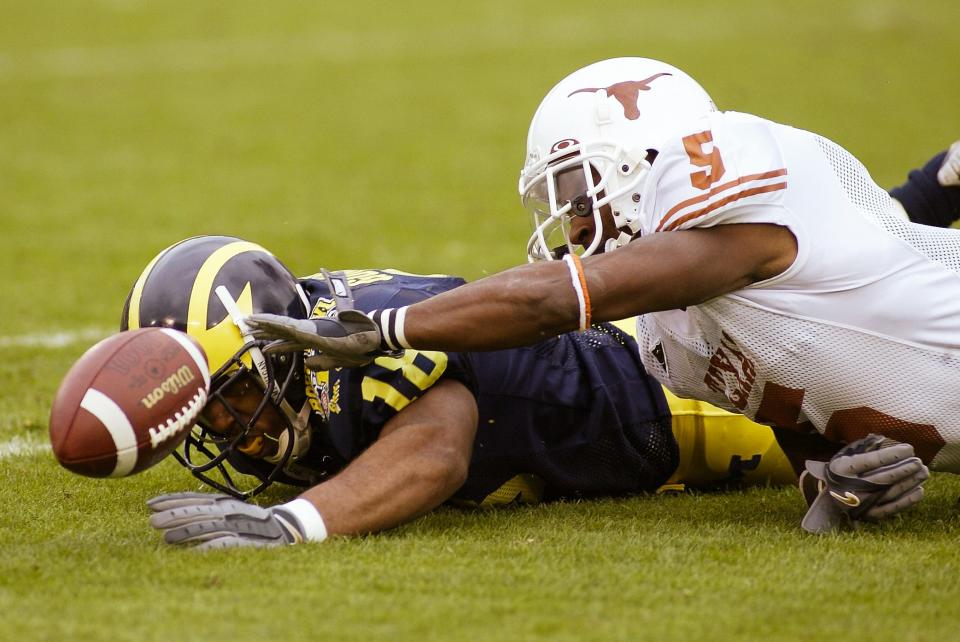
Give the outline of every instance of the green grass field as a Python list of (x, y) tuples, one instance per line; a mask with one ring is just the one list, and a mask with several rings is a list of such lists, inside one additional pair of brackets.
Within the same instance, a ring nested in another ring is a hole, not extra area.
[(146, 523), (146, 498), (197, 485), (171, 461), (130, 479), (101, 481), (75, 477), (58, 466), (45, 446), (49, 404), (61, 377), (85, 348), (117, 327), (123, 297), (143, 266), (158, 250), (186, 236), (215, 232), (243, 236), (268, 246), (299, 274), (325, 267), (386, 267), (478, 277), (522, 261), (528, 223), (514, 191), (529, 119), (541, 96), (569, 70), (613, 55), (644, 55), (669, 60), (701, 80), (722, 108), (752, 112), (828, 135), (860, 156), (881, 184), (890, 185), (960, 134), (955, 1), (929, 0), (918, 6), (886, 0), (779, 3), (752, 1), (596, 4), (577, 2), (384, 3), (362, 0), (344, 3), (99, 0), (7, 0), (0, 23), (0, 270), (4, 276), (0, 337), (0, 608), (3, 640), (537, 640), (809, 640), (813, 639), (948, 640), (956, 636), (960, 479), (935, 475), (923, 505), (898, 522), (821, 540), (800, 534), (801, 501), (793, 489), (758, 489), (743, 493), (646, 497), (486, 512), (444, 509), (388, 534), (278, 550), (199, 554), (165, 548)]

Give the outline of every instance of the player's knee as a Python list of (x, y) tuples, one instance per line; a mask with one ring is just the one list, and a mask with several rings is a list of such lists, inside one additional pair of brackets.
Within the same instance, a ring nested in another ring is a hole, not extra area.
[(469, 454), (458, 451), (454, 451), (449, 456), (447, 460), (446, 472), (447, 484), (450, 488), (456, 490), (466, 482), (469, 470), (470, 458)]
[(469, 469), (470, 453), (452, 446), (445, 445), (432, 447), (429, 452), (424, 454), (417, 474), (423, 478), (423, 481), (437, 488), (442, 488), (451, 493), (461, 487), (466, 481)]

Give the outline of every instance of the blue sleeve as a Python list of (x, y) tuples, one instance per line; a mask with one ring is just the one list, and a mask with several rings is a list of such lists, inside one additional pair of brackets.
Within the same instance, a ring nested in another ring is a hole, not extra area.
[[(368, 269), (342, 270), (353, 293), (355, 308), (366, 312), (377, 309), (394, 308), (415, 303), (462, 285), (466, 282), (458, 277), (443, 275), (416, 275), (393, 270)], [(311, 302), (311, 317), (325, 316), (333, 306), (333, 301), (327, 284), (321, 273), (298, 279)]]
[(948, 227), (960, 217), (960, 187), (946, 187), (939, 184), (937, 175), (947, 152), (940, 152), (921, 168), (910, 171), (907, 182), (889, 191), (890, 195), (902, 204), (912, 222), (939, 227)]
[(378, 438), (385, 424), (441, 380), (455, 380), (465, 385), (476, 396), (477, 386), (472, 367), (459, 353), (408, 350), (399, 358), (380, 357), (372, 364), (359, 369), (340, 369), (329, 373), (328, 401), (329, 417), (327, 423), (330, 440), (341, 457), (348, 461), (353, 459)]

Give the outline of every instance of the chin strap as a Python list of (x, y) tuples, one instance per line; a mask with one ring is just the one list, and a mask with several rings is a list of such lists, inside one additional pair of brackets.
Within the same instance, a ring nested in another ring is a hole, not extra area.
[(616, 238), (608, 239), (605, 243), (604, 248), (604, 252), (609, 252), (618, 248), (624, 246), (633, 240), (634, 236), (627, 232), (621, 230)]
[(283, 400), (279, 407), (293, 430), (284, 430), (278, 438), (278, 447), (276, 455), (272, 457), (265, 457), (264, 461), (273, 464), (278, 463), (283, 457), (289, 445), (291, 433), (293, 440), (293, 447), (288, 461), (288, 465), (296, 462), (309, 449), (311, 438), (309, 423), (309, 417), (311, 410), (308, 402), (305, 402), (299, 413), (294, 413), (289, 403)]

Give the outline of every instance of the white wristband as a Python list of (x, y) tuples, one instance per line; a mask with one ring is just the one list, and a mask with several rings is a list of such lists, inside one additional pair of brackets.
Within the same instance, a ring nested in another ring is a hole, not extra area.
[(376, 323), (380, 330), (381, 336), (381, 349), (387, 351), (407, 349), (411, 348), (405, 337), (404, 328), (407, 305), (399, 308), (389, 308), (368, 312), (367, 316)]
[(327, 530), (323, 518), (313, 504), (307, 500), (302, 498), (298, 498), (280, 506), (295, 517), (303, 529), (306, 541), (317, 542), (324, 541), (327, 537)]
[(382, 343), (386, 345), (390, 350), (394, 350), (398, 349), (397, 344), (392, 335), (392, 317), (394, 310), (393, 308), (388, 308), (380, 311), (379, 322), (381, 329)]
[(410, 346), (406, 339), (404, 331), (405, 319), (408, 306), (404, 306), (397, 309), (393, 319), (395, 319), (394, 324), (395, 335), (398, 343), (402, 348), (410, 348)]
[(569, 253), (563, 256), (563, 260), (567, 264), (570, 275), (573, 288), (577, 297), (579, 309), (579, 330), (584, 331), (588, 329), (590, 325), (590, 311), (587, 297), (588, 296), (584, 289), (583, 277), (579, 263), (579, 259), (574, 255)]

